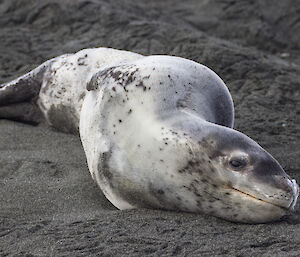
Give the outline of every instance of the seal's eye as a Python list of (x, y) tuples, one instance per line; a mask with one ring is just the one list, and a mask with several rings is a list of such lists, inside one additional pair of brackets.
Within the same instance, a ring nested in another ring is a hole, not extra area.
[(240, 158), (234, 157), (236, 158), (232, 158), (229, 162), (230, 167), (235, 170), (239, 170), (243, 168), (247, 165), (247, 159), (245, 158)]

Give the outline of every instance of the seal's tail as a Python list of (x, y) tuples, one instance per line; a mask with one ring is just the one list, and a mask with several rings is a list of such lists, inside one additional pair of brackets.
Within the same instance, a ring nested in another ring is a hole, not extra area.
[(5, 83), (0, 85), (0, 119), (7, 119), (19, 121), (29, 123), (37, 123), (41, 120), (41, 116), (35, 103), (40, 91), (41, 86), (44, 74), (46, 70), (49, 65), (54, 59), (47, 61), (30, 72), (10, 82)]

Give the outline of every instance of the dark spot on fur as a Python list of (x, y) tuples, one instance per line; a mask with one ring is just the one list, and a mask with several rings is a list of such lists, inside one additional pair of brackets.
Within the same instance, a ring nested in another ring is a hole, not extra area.
[(204, 146), (209, 152), (209, 159), (213, 160), (214, 159), (220, 156), (224, 156), (224, 154), (220, 151), (216, 149), (213, 149), (211, 145), (204, 144)]
[(143, 88), (143, 89), (145, 92), (147, 88), (146, 87), (142, 81), (140, 81), (136, 86), (136, 87), (140, 87)]
[(195, 196), (196, 195), (198, 197), (202, 197), (202, 195), (197, 191), (199, 190), (192, 190)]
[(188, 161), (188, 166), (193, 166), (195, 162), (191, 160)]
[(178, 108), (182, 108), (186, 107), (186, 102), (183, 100), (178, 100), (176, 103), (176, 107)]
[(110, 71), (110, 75), (114, 80), (118, 81), (121, 74), (121, 71), (117, 71), (119, 70), (115, 71)]
[(126, 93), (127, 91), (126, 86), (133, 82), (135, 80), (135, 76), (133, 75), (140, 69), (136, 68), (135, 70), (131, 71), (128, 70), (134, 66), (132, 65), (119, 65), (121, 66), (116, 66), (110, 67), (97, 73), (94, 77), (96, 78), (100, 78), (103, 80), (108, 79), (106, 78), (111, 78), (115, 80), (117, 84), (122, 86)]
[(116, 91), (116, 88), (114, 87), (111, 88), (113, 89), (111, 90)]
[(122, 121), (123, 120), (119, 119), (119, 123), (122, 123)]
[(164, 195), (164, 191), (160, 189), (156, 191), (158, 192), (157, 193), (162, 195), (163, 193)]
[(85, 64), (84, 59), (84, 57), (80, 57), (79, 59), (78, 57), (77, 63), (80, 67), (82, 65), (83, 66), (87, 66), (87, 64)]
[(128, 114), (132, 113), (132, 109), (129, 109)]

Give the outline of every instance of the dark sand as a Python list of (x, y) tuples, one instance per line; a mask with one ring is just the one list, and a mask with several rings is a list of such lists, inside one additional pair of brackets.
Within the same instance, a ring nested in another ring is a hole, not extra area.
[[(130, 50), (145, 54), (165, 54), (181, 56), (195, 60), (208, 66), (218, 73), (229, 87), (235, 103), (236, 117), (235, 127), (254, 139), (275, 156), (289, 174), (300, 182), (299, 112), (300, 86), (300, 6), (299, 1), (201, 1), (191, 0), (187, 1), (121, 0), (116, 1), (92, 0), (42, 0), (1, 0), (0, 5), (0, 82), (8, 81), (28, 71), (51, 57), (89, 47), (104, 46)], [(282, 221), (270, 224), (252, 225), (235, 224), (204, 215), (148, 210), (118, 211), (107, 201), (90, 177), (79, 137), (58, 132), (44, 125), (32, 126), (0, 119), (0, 256), (197, 256), (300, 256), (300, 210), (298, 202), (295, 213)]]

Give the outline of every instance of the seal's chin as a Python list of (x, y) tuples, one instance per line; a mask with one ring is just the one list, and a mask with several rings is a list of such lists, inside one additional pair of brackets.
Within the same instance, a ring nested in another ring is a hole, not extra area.
[(278, 203), (273, 203), (252, 195), (251, 195), (240, 190), (232, 187), (228, 188), (227, 186), (227, 192), (231, 192), (231, 198), (235, 207), (237, 211), (236, 217), (230, 217), (230, 220), (241, 223), (248, 223), (252, 224), (265, 223), (272, 222), (278, 220), (284, 216), (289, 212), (289, 207), (285, 206), (278, 205)]

